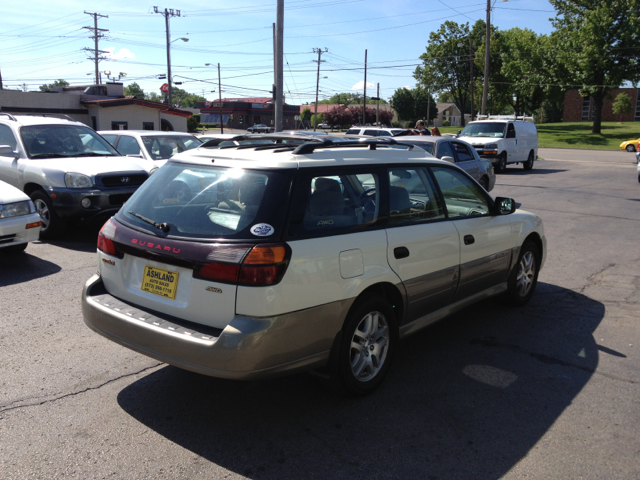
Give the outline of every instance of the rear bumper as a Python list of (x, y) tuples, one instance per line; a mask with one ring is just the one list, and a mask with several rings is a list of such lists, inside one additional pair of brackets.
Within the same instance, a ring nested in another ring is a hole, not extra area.
[(265, 378), (322, 366), (327, 363), (333, 341), (340, 329), (353, 300), (343, 301), (274, 317), (256, 318), (237, 316), (222, 330), (193, 323), (146, 310), (113, 297), (106, 291), (99, 275), (93, 275), (85, 285), (82, 297), (82, 307), (84, 319), (87, 326), (104, 337), (140, 353), (181, 368), (214, 377), (243, 380)]

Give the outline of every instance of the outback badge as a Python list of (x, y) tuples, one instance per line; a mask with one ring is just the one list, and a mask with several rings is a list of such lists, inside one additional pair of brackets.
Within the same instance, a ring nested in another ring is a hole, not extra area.
[(218, 288), (210, 286), (206, 288), (206, 290), (215, 293), (222, 294), (222, 290)]

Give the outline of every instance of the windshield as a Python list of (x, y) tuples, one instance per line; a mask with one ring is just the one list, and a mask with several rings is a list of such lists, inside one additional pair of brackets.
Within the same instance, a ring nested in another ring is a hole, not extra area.
[(29, 158), (58, 158), (88, 156), (121, 156), (118, 152), (105, 140), (90, 128), (76, 125), (35, 125), (31, 126), (23, 126), (20, 131), (21, 137)]
[(471, 123), (465, 127), (460, 136), (467, 137), (485, 137), (502, 138), (504, 135), (506, 123)]
[(198, 147), (203, 143), (195, 136), (189, 135), (180, 136), (174, 135), (161, 136), (156, 134), (153, 136), (142, 136), (142, 140), (145, 148), (153, 160), (159, 160), (167, 159), (175, 154)]
[(276, 172), (212, 166), (202, 166), (169, 162), (143, 184), (129, 200), (126, 205), (118, 214), (119, 220), (155, 234), (160, 233), (152, 224), (166, 224), (168, 236), (192, 238), (256, 238), (256, 234), (250, 231), (253, 226), (266, 224), (275, 230), (281, 227), (285, 217), (282, 212), (286, 209), (286, 200), (291, 173), (285, 170)]

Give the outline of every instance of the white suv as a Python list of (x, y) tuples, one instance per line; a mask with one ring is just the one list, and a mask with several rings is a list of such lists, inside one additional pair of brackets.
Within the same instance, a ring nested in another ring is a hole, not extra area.
[(352, 394), (368, 394), (384, 380), (401, 338), (480, 300), (500, 294), (512, 304), (523, 305), (532, 297), (547, 252), (542, 220), (534, 214), (516, 210), (514, 199), (492, 197), (461, 169), (447, 162), (425, 158), (423, 151), (386, 148), (380, 141), (372, 139), (354, 143), (244, 146), (222, 149), (200, 148), (174, 156), (138, 190), (123, 209), (103, 226), (98, 239), (98, 273), (88, 280), (81, 296), (85, 323), (97, 333), (141, 353), (188, 370), (222, 378), (253, 379), (318, 368)]
[(39, 116), (0, 114), (0, 179), (26, 193), (31, 199), (42, 220), (41, 237), (51, 237), (61, 232), (68, 220), (106, 218), (115, 213), (148, 177), (148, 173), (131, 159), (121, 156), (111, 145), (88, 126), (72, 120)]

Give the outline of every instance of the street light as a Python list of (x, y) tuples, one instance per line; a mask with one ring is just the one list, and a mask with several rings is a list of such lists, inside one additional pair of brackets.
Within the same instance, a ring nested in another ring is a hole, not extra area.
[[(490, 36), (491, 32), (490, 23), (491, 0), (487, 0), (486, 17), (486, 38), (485, 45), (486, 43), (485, 59), (484, 74), (483, 93), (481, 113), (484, 116), (486, 112), (486, 108), (488, 92), (489, 58), (490, 60)], [(502, 2), (506, 2), (509, 0), (502, 0)]]
[(178, 40), (181, 40), (188, 43), (189, 39), (185, 37), (180, 37), (169, 42), (169, 32), (167, 27), (167, 67), (168, 75), (167, 73), (168, 89), (168, 103), (169, 107), (173, 107), (172, 99), (171, 72), (170, 47), (172, 43)]
[(104, 73), (107, 77), (107, 78), (113, 82), (120, 80), (120, 78), (126, 77), (127, 75), (126, 73), (122, 72), (120, 72), (118, 77), (116, 79), (115, 75), (111, 76), (111, 71), (106, 70)]
[[(224, 132), (224, 126), (222, 109), (222, 105), (221, 92), (222, 94), (220, 75), (220, 65), (218, 62), (217, 66), (218, 72), (218, 80), (219, 106), (220, 126), (221, 130), (221, 134), (225, 133)], [(212, 64), (210, 63), (206, 63), (205, 66), (211, 66)]]

